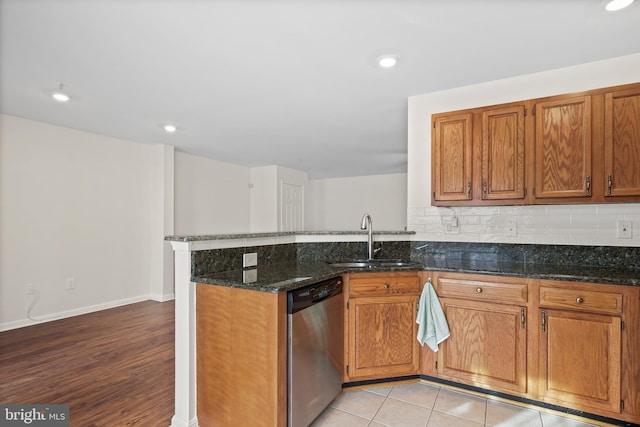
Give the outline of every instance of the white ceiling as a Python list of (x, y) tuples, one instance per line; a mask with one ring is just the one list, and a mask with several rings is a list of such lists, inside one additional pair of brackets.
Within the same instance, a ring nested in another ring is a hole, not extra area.
[[(310, 179), (407, 172), (407, 97), (418, 94), (640, 52), (640, 2), (616, 13), (605, 12), (601, 0), (226, 0), (0, 0), (0, 106), (3, 113), (144, 143), (173, 145), (179, 150), (249, 167), (275, 164), (309, 172)], [(69, 104), (57, 104), (49, 96), (61, 81), (74, 100)], [(393, 70), (378, 69), (375, 59), (384, 54), (398, 55), (398, 64)], [(163, 133), (163, 123), (176, 123), (179, 132), (171, 135)]]

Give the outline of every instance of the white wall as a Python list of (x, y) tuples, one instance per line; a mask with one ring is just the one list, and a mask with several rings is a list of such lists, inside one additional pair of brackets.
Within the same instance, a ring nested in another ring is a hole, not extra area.
[(278, 217), (278, 190), (277, 185), (278, 166), (269, 166), (251, 168), (250, 177), (251, 184), (250, 193), (250, 228), (251, 232), (272, 232), (277, 231)]
[(181, 152), (176, 152), (175, 159), (175, 234), (180, 235), (244, 233), (250, 232), (250, 196), (249, 192), (250, 174), (249, 168), (226, 163)]
[(309, 180), (309, 197), (306, 207), (307, 231), (325, 230), (346, 231), (359, 230), (362, 217), (364, 213), (368, 213), (372, 216), (373, 231), (399, 231), (405, 229), (407, 214), (407, 174), (390, 174), (382, 175), (316, 180)]
[[(33, 299), (23, 291), (26, 284), (33, 284), (40, 296), (31, 314), (37, 318), (62, 317), (146, 299), (150, 296), (152, 209), (151, 179), (154, 147), (0, 114), (0, 329), (8, 329), (35, 323), (27, 318), (27, 310)], [(76, 290), (65, 290), (66, 278), (74, 278)]]
[[(640, 53), (627, 56), (570, 67), (415, 96), (409, 98), (408, 136), (408, 205), (407, 220), (409, 229), (419, 233), (418, 238), (429, 240), (566, 244), (629, 246), (640, 246), (640, 204), (622, 204), (561, 206), (495, 207), (452, 208), (436, 208), (430, 206), (431, 182), (431, 133), (430, 118), (433, 113), (490, 105), (631, 83), (640, 82)], [(632, 240), (616, 239), (616, 222), (621, 219), (632, 220), (635, 228)], [(460, 234), (445, 234), (443, 223), (455, 213), (460, 218)], [(516, 220), (517, 236), (506, 237), (505, 223)]]

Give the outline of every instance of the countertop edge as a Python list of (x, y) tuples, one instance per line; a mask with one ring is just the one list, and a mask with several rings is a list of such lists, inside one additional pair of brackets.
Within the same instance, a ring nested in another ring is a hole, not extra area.
[(323, 280), (349, 273), (372, 273), (420, 271), (434, 271), (518, 277), (548, 280), (568, 281), (628, 286), (640, 286), (640, 271), (637, 276), (632, 271), (608, 275), (567, 274), (554, 271), (553, 266), (520, 266), (519, 270), (515, 268), (511, 269), (484, 269), (479, 267), (465, 266), (382, 267), (378, 268), (343, 268), (331, 267), (324, 262), (318, 261), (303, 268), (296, 263), (285, 266), (276, 264), (262, 269), (267, 277), (273, 277), (272, 280), (249, 282), (243, 282), (241, 278), (246, 270), (235, 270), (207, 275), (192, 277), (191, 282), (276, 293), (286, 292)]
[[(310, 231), (288, 232), (274, 232), (252, 233), (223, 234), (205, 235), (173, 235), (165, 236), (164, 241), (187, 242), (225, 240), (259, 238), (272, 237), (295, 236), (313, 236), (336, 235), (366, 235), (367, 231), (354, 230), (352, 231)], [(415, 235), (415, 231), (389, 231), (382, 230), (378, 231), (374, 231), (372, 235)]]

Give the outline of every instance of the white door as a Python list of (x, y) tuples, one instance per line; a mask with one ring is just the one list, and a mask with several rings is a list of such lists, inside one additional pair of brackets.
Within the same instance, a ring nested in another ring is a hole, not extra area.
[(292, 184), (281, 181), (281, 196), (280, 219), (280, 231), (302, 231), (304, 226), (303, 222), (304, 214), (303, 208), (304, 204), (304, 186), (300, 185)]

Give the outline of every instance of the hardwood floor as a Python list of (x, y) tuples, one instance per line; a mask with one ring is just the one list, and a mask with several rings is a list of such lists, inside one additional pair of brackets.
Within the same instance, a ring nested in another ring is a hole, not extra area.
[(0, 402), (16, 404), (68, 404), (70, 408), (70, 427), (132, 426), (169, 427), (174, 410), (174, 302), (145, 301), (138, 303), (0, 333)]

